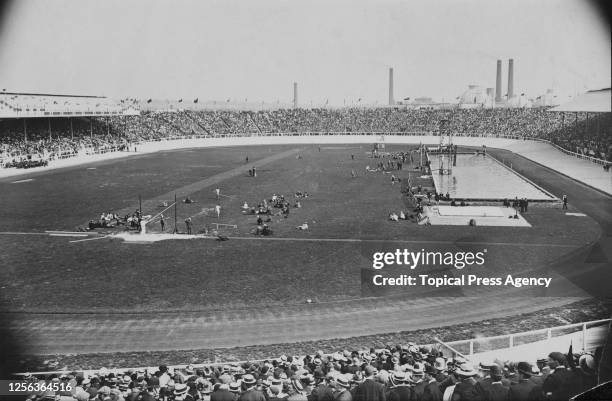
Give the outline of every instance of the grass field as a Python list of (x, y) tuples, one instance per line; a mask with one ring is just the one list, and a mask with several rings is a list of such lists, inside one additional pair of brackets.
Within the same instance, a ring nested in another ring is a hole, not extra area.
[[(301, 303), (308, 298), (319, 302), (361, 297), (361, 270), (371, 267), (373, 252), (402, 248), (453, 251), (478, 251), (487, 248), (486, 273), (491, 275), (544, 270), (574, 249), (598, 239), (600, 229), (590, 217), (569, 219), (556, 207), (550, 205), (532, 206), (526, 217), (533, 228), (481, 227), (422, 227), (410, 222), (389, 222), (386, 215), (408, 207), (398, 185), (392, 185), (388, 174), (365, 172), (365, 165), (374, 166), (375, 162), (367, 157), (370, 145), (324, 146), (286, 146), (236, 147), (171, 151), (55, 171), (33, 177), (33, 181), (16, 184), (7, 179), (0, 183), (0, 217), (3, 232), (41, 233), (47, 230), (72, 230), (108, 211), (123, 213), (138, 209), (138, 195), (142, 197), (144, 214), (156, 214), (159, 202), (177, 191), (181, 197), (188, 195), (198, 203), (188, 205), (181, 203), (178, 209), (179, 230), (185, 231), (183, 219), (193, 215), (195, 232), (214, 222), (237, 225), (238, 229), (225, 232), (239, 238), (224, 242), (207, 240), (163, 241), (152, 244), (126, 244), (116, 238), (70, 243), (71, 238), (40, 235), (0, 235), (0, 246), (7, 251), (0, 254), (3, 309), (14, 311), (135, 311), (223, 309), (247, 306), (257, 307)], [(255, 217), (242, 215), (240, 207), (245, 200), (251, 205), (276, 193), (291, 198), (295, 191), (307, 191), (311, 197), (302, 200), (302, 209), (292, 208), (288, 219), (275, 215), (271, 224), (274, 233), (272, 240), (254, 236)], [(227, 197), (221, 197), (222, 215), (220, 220), (201, 212), (217, 203), (213, 190), (217, 185)], [(247, 172), (251, 165), (284, 152), (288, 155), (257, 167), (258, 177), (250, 177)], [(421, 175), (407, 167), (398, 176)], [(308, 231), (298, 231), (294, 227), (305, 222), (311, 227)], [(388, 150), (409, 150), (404, 146), (392, 146)], [(431, 268), (439, 274), (456, 272)], [(358, 174), (351, 178), (351, 169)]]

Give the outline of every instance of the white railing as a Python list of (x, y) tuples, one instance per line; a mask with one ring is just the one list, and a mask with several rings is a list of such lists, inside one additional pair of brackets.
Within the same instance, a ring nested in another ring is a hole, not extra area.
[[(479, 351), (475, 349), (475, 345), (479, 343), (487, 343), (492, 344), (501, 339), (499, 348), (487, 349), (487, 351), (499, 349), (511, 348), (518, 344), (516, 338), (528, 338), (543, 334), (543, 338), (521, 343), (522, 344), (555, 338), (555, 332), (567, 331), (576, 328), (582, 331), (582, 348), (586, 349), (589, 329), (602, 326), (610, 323), (612, 319), (602, 319), (600, 320), (590, 321), (523, 332), (503, 335), (454, 341), (444, 343), (434, 337), (437, 342), (449, 348), (453, 353), (461, 355), (473, 355)], [(215, 362), (196, 364), (190, 364), (194, 369), (227, 365), (232, 366), (238, 366), (247, 362), (262, 362), (265, 360), (272, 360), (275, 358), (265, 358), (267, 359), (254, 360)], [(124, 368), (114, 368), (110, 371), (124, 372), (130, 370), (134, 371), (143, 370), (154, 371), (158, 367), (126, 367)], [(36, 375), (44, 375), (68, 373), (72, 370), (58, 371), (35, 372)], [(91, 375), (98, 372), (99, 369), (82, 371), (86, 375)], [(171, 365), (172, 368), (184, 369), (188, 364)], [(468, 346), (467, 352), (460, 352), (458, 349), (462, 346)], [(25, 375), (25, 373), (16, 373), (16, 375)], [(560, 335), (568, 334), (567, 332)], [(379, 352), (382, 350), (375, 350)]]
[[(581, 344), (583, 351), (587, 348), (589, 333), (589, 329), (611, 323), (612, 319), (602, 319), (593, 321), (571, 324), (560, 326), (517, 333), (472, 339), (466, 340), (452, 341), (445, 343), (453, 348), (455, 352), (459, 349), (464, 352), (461, 354), (472, 355), (479, 352), (489, 351), (504, 348), (512, 348), (517, 345), (522, 344), (526, 344), (537, 341), (548, 340), (558, 336), (572, 333), (581, 332)], [(479, 345), (492, 348), (484, 350), (478, 348)], [(524, 339), (531, 339), (531, 341), (524, 341)]]

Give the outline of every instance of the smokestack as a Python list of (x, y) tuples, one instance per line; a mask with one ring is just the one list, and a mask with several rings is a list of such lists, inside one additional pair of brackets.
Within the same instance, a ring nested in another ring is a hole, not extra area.
[(502, 98), (501, 99), (502, 87), (502, 61), (497, 59), (496, 85), (495, 100), (497, 102), (501, 102)]
[(508, 64), (508, 100), (510, 100), (513, 96), (513, 65), (514, 67), (513, 59), (509, 59)]
[(293, 98), (293, 106), (294, 108), (298, 108), (298, 86), (297, 82), (294, 82), (293, 85), (293, 93), (294, 91)]
[(389, 68), (389, 105), (391, 106), (395, 104), (394, 100), (393, 89), (393, 68)]

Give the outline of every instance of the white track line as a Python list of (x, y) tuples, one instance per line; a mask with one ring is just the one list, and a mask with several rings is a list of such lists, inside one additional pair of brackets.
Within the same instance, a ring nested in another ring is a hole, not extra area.
[(38, 232), (0, 232), (0, 235), (42, 235), (46, 236), (50, 235), (48, 233)]
[[(335, 242), (358, 243), (390, 243), (413, 244), (433, 244), (468, 245), (497, 246), (541, 247), (572, 248), (577, 248), (581, 245), (564, 244), (528, 243), (496, 242), (470, 241), (418, 240), (375, 239), (339, 238), (306, 238), (284, 237), (263, 237), (259, 236), (247, 237), (238, 237), (230, 236), (229, 239), (238, 240), (280, 241), (317, 242)], [(0, 232), (0, 235), (51, 235), (50, 233), (22, 232)], [(109, 235), (72, 241), (69, 242), (79, 242), (105, 238), (109, 238)], [(216, 239), (216, 237), (200, 237), (207, 239)], [(84, 233), (74, 233), (83, 235)]]
[(49, 233), (49, 236), (68, 237), (88, 237), (88, 235), (86, 234), (82, 234), (64, 233)]
[(24, 180), (19, 180), (11, 182), (14, 184), (17, 183), (21, 183), (30, 182), (34, 180), (32, 179), (22, 179)]
[(94, 235), (98, 235), (98, 233), (93, 232), (73, 231), (50, 230), (45, 230), (45, 233), (52, 234), (75, 234), (88, 235), (92, 234)]
[(89, 238), (78, 240), (69, 241), (69, 243), (74, 243), (88, 241), (103, 239), (109, 237), (108, 235), (104, 236), (91, 238)]
[(236, 237), (230, 236), (229, 239), (242, 240), (294, 241), (313, 242), (350, 242), (357, 243), (361, 242), (368, 243), (379, 243), (383, 242), (390, 243), (402, 243), (425, 244), (441, 244), (464, 245), (475, 245), (508, 246), (535, 247), (551, 247), (574, 248), (580, 247), (580, 245), (560, 244), (526, 243), (496, 242), (484, 242), (480, 241), (474, 242), (469, 241), (419, 240), (368, 239), (334, 238), (302, 238), (280, 237)]

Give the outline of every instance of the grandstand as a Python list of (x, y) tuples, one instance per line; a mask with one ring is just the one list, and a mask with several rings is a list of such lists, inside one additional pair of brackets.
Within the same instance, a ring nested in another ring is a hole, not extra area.
[[(535, 109), (468, 109), (430, 110), (393, 108), (305, 109), (284, 109), (260, 111), (219, 111), (185, 110), (169, 112), (149, 112), (137, 113), (132, 104), (119, 103), (114, 105), (107, 100), (93, 97), (81, 98), (68, 98), (63, 102), (44, 97), (5, 94), (2, 103), (6, 112), (2, 121), (2, 165), (33, 157), (46, 158), (41, 152), (22, 146), (29, 141), (46, 140), (80, 141), (86, 136), (94, 140), (94, 124), (98, 140), (111, 144), (106, 148), (117, 148), (122, 144), (188, 137), (216, 137), (282, 134), (341, 133), (357, 134), (436, 135), (441, 121), (448, 120), (448, 130), (457, 136), (509, 137), (547, 141), (572, 154), (606, 166), (612, 159), (612, 153), (610, 112), (599, 102), (594, 109), (582, 105), (576, 108)], [(65, 127), (54, 134), (50, 118), (43, 125), (38, 118), (25, 118), (30, 116), (41, 117), (59, 117), (74, 116), (58, 122)], [(89, 123), (89, 128), (82, 124), (75, 130), (72, 121)], [(79, 143), (71, 146), (73, 155), (79, 154), (73, 150), (85, 146)], [(39, 103), (28, 104), (27, 99), (34, 99)], [(76, 120), (75, 117), (88, 117), (88, 120)], [(565, 116), (572, 109), (572, 119)], [(604, 91), (598, 99), (606, 99)], [(64, 158), (71, 152), (63, 152)]]

